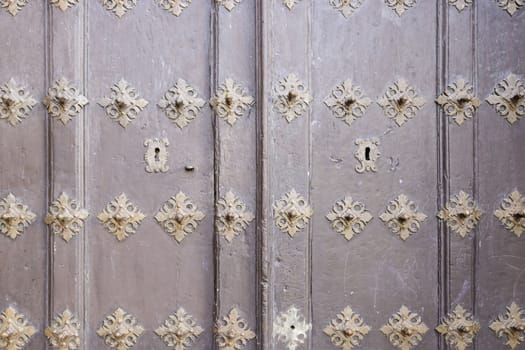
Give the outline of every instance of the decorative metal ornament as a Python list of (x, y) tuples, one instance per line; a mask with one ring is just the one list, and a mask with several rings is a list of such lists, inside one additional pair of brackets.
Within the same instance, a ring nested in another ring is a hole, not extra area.
[(134, 234), (144, 218), (146, 217), (127, 197), (123, 192), (122, 194), (114, 198), (98, 216), (98, 219), (110, 233), (114, 235), (119, 242), (127, 238), (130, 234)]
[(136, 344), (138, 339), (144, 331), (143, 327), (139, 325), (137, 319), (120, 308), (119, 308), (105, 318), (102, 325), (97, 331), (97, 335), (104, 339), (105, 344), (111, 348), (118, 350), (126, 350), (131, 348)]
[(445, 114), (453, 119), (457, 125), (461, 126), (465, 120), (472, 119), (478, 107), (480, 106), (481, 102), (473, 93), (474, 89), (472, 85), (471, 85), (463, 79), (461, 79), (447, 86), (443, 94), (436, 99), (436, 102), (443, 107)]
[(111, 87), (111, 95), (103, 98), (99, 103), (105, 110), (107, 115), (113, 120), (117, 121), (124, 128), (131, 122), (136, 119), (139, 113), (148, 105), (148, 101), (140, 97), (136, 89), (123, 79), (122, 79)]
[(169, 170), (168, 161), (168, 155), (167, 148), (169, 145), (169, 141), (165, 138), (159, 139), (155, 138), (153, 139), (145, 139), (144, 145), (147, 149), (144, 157), (146, 162), (146, 172), (151, 173), (167, 172)]
[(416, 5), (417, 1), (418, 0), (385, 0), (385, 3), (394, 11), (395, 11), (398, 16), (402, 16), (406, 11)]
[[(362, 89), (358, 86), (352, 84), (351, 80), (347, 79), (341, 84), (334, 87), (330, 96), (325, 99), (324, 103), (332, 112), (335, 117), (345, 122), (349, 127), (358, 118), (362, 117), (368, 107), (372, 102), (372, 100), (364, 96)], [(351, 3), (350, 1), (344, 0), (337, 0), (339, 1)]]
[(219, 348), (227, 350), (240, 350), (245, 347), (248, 342), (256, 337), (256, 335), (248, 326), (245, 320), (241, 318), (238, 310), (235, 308), (230, 311), (228, 315), (217, 320), (214, 330), (216, 337), (216, 341)]
[(120, 18), (124, 15), (136, 5), (138, 0), (100, 0), (105, 8), (109, 11), (113, 12), (114, 14)]
[(198, 92), (183, 79), (178, 79), (175, 85), (168, 90), (159, 102), (158, 105), (165, 113), (167, 117), (181, 129), (187, 126), (191, 121), (195, 119), (205, 104), (205, 101), (199, 97)]
[(525, 230), (525, 198), (515, 189), (510, 195), (501, 202), (499, 209), (495, 210), (494, 214), (501, 222), (504, 226), (518, 237), (522, 235)]
[(24, 315), (20, 313), (15, 309), (11, 307), (9, 307), (0, 314), (0, 349), (11, 350), (21, 350), (28, 344), (32, 336), (36, 333), (36, 329), (28, 322)]
[(409, 350), (419, 344), (425, 334), (428, 330), (428, 328), (417, 313), (411, 312), (404, 304), (397, 313), (393, 314), (386, 324), (379, 329), (387, 336), (389, 341), (393, 346), (402, 350)]
[(205, 216), (190, 199), (183, 192), (179, 192), (175, 197), (171, 197), (167, 202), (165, 202), (160, 210), (155, 216), (155, 218), (165, 231), (179, 243), (188, 235), (193, 233), (196, 229), (200, 221), (204, 219)]
[(30, 1), (31, 0), (0, 0), (0, 8), (5, 8), (12, 16), (16, 16), (20, 10), (27, 5)]
[(440, 325), (436, 327), (436, 331), (444, 335), (447, 343), (455, 350), (465, 350), (469, 345), (473, 343), (474, 338), (481, 328), (477, 321), (473, 320), (473, 316), (459, 305), (458, 304), (453, 311), (446, 316)]
[(458, 11), (460, 12), (466, 8), (472, 5), (472, 0), (449, 0), (449, 4), (455, 6)]
[(59, 315), (52, 321), (50, 326), (45, 329), (44, 333), (55, 350), (76, 350), (80, 348), (80, 323), (69, 310), (66, 309), (63, 313)]
[(84, 106), (88, 104), (87, 98), (80, 93), (67, 79), (63, 78), (57, 81), (49, 88), (48, 93), (43, 102), (47, 109), (50, 116), (57, 119), (65, 125), (80, 113)]
[(218, 200), (216, 207), (217, 212), (216, 217), (216, 227), (219, 234), (225, 238), (230, 243), (234, 238), (244, 232), (251, 221), (255, 218), (253, 214), (246, 209), (246, 204), (234, 194), (230, 190), (226, 195)]
[(192, 0), (157, 0), (157, 2), (161, 8), (167, 11), (176, 16), (180, 16), (185, 9), (190, 5)]
[(290, 10), (292, 10), (295, 6), (301, 0), (282, 0), (284, 5)]
[(368, 334), (371, 329), (367, 324), (365, 324), (361, 316), (353, 311), (350, 306), (347, 306), (341, 313), (337, 314), (336, 318), (332, 320), (328, 326), (324, 329), (324, 333), (329, 336), (333, 345), (344, 350), (350, 350), (360, 345), (360, 343), (364, 337)]
[(355, 168), (356, 172), (360, 173), (367, 172), (377, 172), (376, 161), (379, 159), (380, 153), (378, 149), (379, 145), (379, 140), (375, 138), (370, 139), (358, 139), (354, 142), (357, 146), (357, 150), (354, 154), (355, 158), (360, 162)]
[(367, 223), (371, 221), (373, 217), (366, 209), (363, 203), (353, 200), (350, 196), (346, 196), (343, 200), (337, 201), (330, 212), (325, 217), (330, 221), (332, 229), (337, 233), (343, 235), (348, 241), (354, 237), (354, 234), (358, 234), (363, 231)]
[(281, 312), (276, 318), (273, 325), (273, 335), (277, 340), (277, 341), (285, 344), (289, 350), (294, 350), (307, 339), (309, 330), (311, 329), (311, 324), (307, 323), (305, 319), (298, 309), (294, 306), (290, 306), (286, 312)]
[(0, 200), (0, 232), (4, 234), (8, 237), (14, 240), (23, 233), (26, 228), (35, 221), (36, 215), (31, 210), (12, 194), (10, 193), (8, 196)]
[(495, 86), (493, 94), (487, 97), (486, 101), (495, 107), (497, 113), (505, 119), (506, 119), (508, 123), (512, 125), (525, 115), (525, 83), (514, 74), (510, 74), (508, 77), (500, 82)]
[[(384, 96), (379, 99), (377, 103), (382, 107), (386, 116), (391, 119), (399, 126), (401, 126), (411, 119), (415, 117), (417, 112), (422, 108), (425, 103), (424, 99), (418, 95), (414, 87), (410, 86), (404, 79), (401, 79), (389, 86)], [(397, 3), (400, 0), (391, 0)]]
[(51, 4), (57, 6), (60, 10), (64, 12), (69, 8), (75, 6), (78, 2), (80, 0), (51, 0)]
[(498, 3), (499, 7), (506, 11), (509, 15), (513, 16), (519, 9), (525, 5), (525, 1), (523, 0), (496, 0), (497, 4)]
[(493, 321), (488, 327), (495, 332), (498, 338), (505, 337), (506, 341), (505, 345), (507, 345), (510, 349), (514, 349), (525, 340), (525, 309), (521, 308), (514, 302), (509, 306), (507, 306), (505, 314), (500, 314), (495, 321)]
[(67, 194), (63, 193), (50, 205), (49, 213), (45, 218), (45, 223), (50, 226), (51, 232), (62, 237), (67, 243), (74, 236), (78, 234), (83, 226), (89, 214), (86, 210), (81, 208), (76, 200), (69, 198)]
[(290, 237), (294, 237), (297, 232), (304, 230), (314, 212), (305, 199), (293, 189), (291, 191), (285, 194), (279, 199), (274, 202), (273, 207), (274, 219), (277, 226), (283, 233), (287, 233)]
[(421, 224), (427, 217), (424, 213), (419, 212), (417, 206), (413, 201), (409, 200), (407, 196), (401, 193), (395, 200), (390, 201), (385, 212), (380, 215), (381, 220), (386, 223), (389, 228), (393, 233), (398, 235), (403, 240), (405, 240), (418, 231)]
[(364, 0), (329, 0), (329, 2), (332, 7), (337, 10), (346, 18), (350, 17), (358, 7), (362, 4)]
[(297, 78), (295, 74), (291, 74), (286, 77), (280, 79), (274, 87), (274, 100), (273, 102), (275, 110), (283, 116), (289, 123), (296, 118), (300, 117), (305, 112), (309, 109), (310, 102), (312, 101), (312, 97), (309, 93), (304, 83)]
[(438, 214), (438, 218), (444, 220), (449, 228), (460, 235), (462, 238), (466, 237), (471, 230), (474, 229), (482, 215), (482, 212), (472, 198), (465, 192), (462, 191), (452, 198)]
[(237, 5), (241, 3), (243, 1), (241, 0), (216, 0), (216, 3), (223, 6), (229, 11), (231, 12), (235, 7)]
[(19, 86), (14, 79), (10, 79), (8, 82), (0, 86), (0, 119), (5, 119), (11, 126), (15, 126), (23, 121), (28, 115), (29, 111), (31, 111), (37, 102), (29, 93), (24, 86)]
[(242, 86), (231, 79), (226, 79), (223, 84), (220, 85), (215, 94), (209, 102), (219, 117), (225, 120), (230, 125), (232, 125), (249, 110), (255, 101), (253, 97), (247, 94), (245, 90)]
[(189, 349), (199, 336), (204, 331), (196, 322), (191, 315), (186, 312), (183, 308), (179, 308), (175, 314), (170, 315), (163, 325), (156, 329), (155, 332), (165, 343), (170, 349), (179, 350), (184, 350)]

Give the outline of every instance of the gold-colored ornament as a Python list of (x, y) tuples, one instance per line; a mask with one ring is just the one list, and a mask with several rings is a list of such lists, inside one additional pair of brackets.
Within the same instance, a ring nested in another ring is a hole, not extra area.
[(83, 226), (89, 214), (86, 210), (81, 208), (76, 200), (69, 198), (67, 194), (63, 193), (50, 205), (49, 213), (45, 218), (45, 223), (50, 226), (51, 232), (62, 237), (67, 243), (74, 236), (78, 234)]
[(11, 350), (22, 350), (29, 342), (32, 336), (36, 333), (36, 329), (28, 322), (24, 315), (20, 313), (12, 307), (9, 307), (0, 314), (0, 349)]
[(295, 74), (291, 74), (286, 77), (280, 79), (274, 87), (274, 97), (273, 101), (274, 109), (286, 119), (289, 123), (300, 116), (308, 110), (312, 99), (305, 84), (297, 78)]
[(390, 230), (397, 235), (403, 240), (405, 240), (418, 231), (421, 224), (427, 217), (424, 213), (419, 212), (417, 206), (413, 201), (409, 200), (407, 196), (401, 193), (395, 200), (390, 201), (385, 212), (380, 215), (381, 220), (386, 223)]
[(11, 126), (15, 126), (20, 123), (26, 118), (37, 102), (23, 86), (18, 85), (14, 79), (10, 79), (8, 82), (0, 86), (0, 120), (5, 119)]
[(167, 11), (176, 16), (180, 16), (185, 9), (190, 5), (192, 0), (157, 0), (157, 2), (161, 8)]
[(307, 323), (304, 317), (299, 310), (294, 306), (290, 306), (286, 312), (281, 312), (276, 318), (273, 325), (273, 335), (277, 341), (285, 344), (289, 350), (296, 350), (298, 346), (304, 343), (308, 337), (308, 333), (311, 328), (311, 324)]
[(35, 221), (36, 215), (31, 210), (12, 194), (11, 193), (6, 197), (0, 200), (0, 232), (4, 234), (8, 237), (14, 240), (23, 233), (26, 228)]
[(510, 195), (501, 202), (499, 209), (495, 210), (494, 214), (501, 222), (504, 226), (518, 237), (522, 235), (525, 230), (525, 198), (515, 189)]
[(472, 5), (472, 0), (449, 0), (449, 4), (455, 6), (458, 11), (460, 12), (466, 8)]
[(379, 329), (387, 336), (389, 341), (393, 346), (402, 350), (409, 350), (417, 346), (421, 341), (424, 335), (428, 330), (428, 328), (417, 313), (411, 312), (404, 304), (397, 313), (393, 314), (386, 324)]
[(255, 101), (253, 97), (247, 94), (245, 90), (242, 86), (231, 79), (226, 79), (218, 88), (215, 94), (210, 100), (210, 104), (220, 118), (225, 120), (230, 125), (232, 125), (249, 110)]
[(287, 233), (290, 237), (294, 237), (297, 232), (304, 230), (314, 212), (305, 199), (293, 189), (291, 191), (285, 194), (279, 199), (274, 202), (273, 207), (274, 219), (277, 226), (283, 233)]
[(30, 1), (31, 0), (0, 0), (0, 8), (5, 8), (12, 16), (16, 16), (20, 10), (27, 5)]
[(393, 11), (395, 11), (398, 16), (402, 16), (406, 11), (416, 5), (417, 1), (418, 0), (385, 0), (385, 2), (389, 8), (390, 7)]
[(114, 235), (119, 242), (127, 238), (130, 234), (134, 234), (144, 218), (146, 217), (127, 197), (123, 192), (122, 194), (114, 198), (98, 216), (98, 219), (110, 233)]
[(144, 145), (147, 149), (144, 157), (146, 162), (146, 172), (151, 173), (167, 172), (169, 170), (168, 161), (168, 155), (167, 148), (169, 145), (169, 141), (165, 138), (160, 139), (158, 138), (151, 139), (145, 139)]
[[(372, 100), (365, 96), (360, 86), (353, 85), (351, 80), (347, 79), (341, 84), (334, 87), (329, 97), (325, 99), (324, 104), (331, 110), (333, 115), (344, 122), (349, 126), (358, 118), (362, 117), (368, 107), (372, 102)], [(343, 2), (347, 0), (337, 0)]]
[(216, 228), (220, 235), (224, 237), (230, 243), (233, 239), (233, 238), (245, 232), (246, 229), (250, 222), (254, 220), (254, 215), (246, 209), (246, 205), (243, 201), (230, 191), (228, 191), (225, 196), (219, 199), (216, 206), (217, 211), (216, 218)]
[(525, 5), (525, 0), (495, 0), (501, 9), (505, 10), (508, 14), (512, 16)]
[(158, 103), (158, 106), (164, 111), (166, 116), (176, 125), (181, 129), (187, 126), (191, 121), (195, 119), (205, 105), (205, 101), (199, 97), (198, 91), (182, 79), (178, 79), (175, 85), (168, 90)]
[[(414, 87), (410, 86), (404, 79), (400, 79), (388, 87), (388, 88), (384, 96), (379, 99), (377, 103), (382, 107), (385, 115), (392, 120), (399, 126), (401, 126), (411, 119), (415, 117), (417, 112), (424, 106), (425, 102), (424, 98), (419, 97)], [(399, 0), (393, 0), (397, 2)]]
[(130, 10), (137, 4), (138, 0), (100, 0), (103, 5), (107, 10), (112, 12), (117, 16), (120, 18), (124, 15)]
[(256, 337), (256, 335), (249, 327), (245, 320), (241, 318), (238, 310), (235, 308), (230, 311), (228, 315), (217, 320), (216, 324), (214, 328), (214, 332), (216, 335), (216, 342), (220, 349), (229, 350), (240, 350), (244, 348), (248, 342)]
[(361, 233), (364, 229), (367, 223), (371, 221), (373, 217), (366, 209), (364, 204), (358, 201), (354, 201), (350, 196), (346, 196), (345, 198), (335, 203), (331, 211), (325, 217), (330, 221), (332, 229), (337, 233), (343, 235), (348, 241), (354, 237), (354, 235)]
[(292, 10), (295, 6), (295, 5), (299, 3), (300, 0), (282, 0), (284, 5), (290, 10)]
[(437, 215), (440, 219), (444, 220), (449, 228), (460, 235), (463, 238), (467, 236), (471, 230), (475, 228), (483, 213), (479, 208), (474, 200), (465, 192), (461, 191), (460, 193), (453, 197)]
[(231, 12), (235, 7), (236, 6), (242, 2), (242, 0), (216, 0), (216, 3), (223, 6), (229, 11)]
[(357, 149), (354, 154), (355, 158), (360, 162), (355, 168), (356, 172), (360, 173), (367, 172), (376, 172), (377, 170), (376, 161), (380, 158), (380, 153), (378, 148), (380, 143), (378, 139), (374, 138), (369, 139), (356, 139), (355, 144), (357, 145)]
[(44, 333), (55, 350), (75, 350), (80, 349), (80, 323), (70, 311), (66, 309), (63, 313), (59, 315), (52, 321), (50, 326), (45, 329)]
[(165, 343), (170, 349), (179, 350), (184, 350), (189, 349), (199, 336), (204, 331), (196, 322), (191, 315), (186, 312), (183, 308), (179, 308), (175, 314), (170, 315), (163, 325), (156, 329), (155, 332)]
[(507, 120), (508, 123), (512, 125), (525, 115), (525, 83), (517, 76), (511, 73), (508, 77), (498, 83), (495, 87), (493, 93), (486, 98), (486, 100), (489, 104), (493, 105), (497, 113), (502, 117)]
[(54, 5), (64, 12), (71, 7), (75, 6), (77, 4), (79, 0), (50, 0), (52, 5)]
[(331, 321), (329, 325), (324, 329), (324, 333), (329, 336), (333, 345), (344, 350), (350, 350), (360, 345), (360, 343), (364, 337), (368, 334), (371, 329), (363, 320), (361, 316), (353, 311), (350, 306), (347, 306), (341, 313), (337, 314), (337, 317)]
[(196, 229), (200, 221), (204, 219), (205, 216), (190, 199), (183, 192), (179, 192), (176, 196), (172, 197), (166, 202), (163, 205), (159, 212), (155, 216), (155, 218), (165, 231), (179, 243), (188, 235), (193, 233)]
[(509, 306), (507, 306), (505, 314), (500, 314), (494, 322), (490, 323), (489, 328), (494, 331), (499, 338), (503, 337), (506, 338), (506, 344), (510, 349), (514, 349), (525, 340), (525, 309), (521, 308), (514, 302)]
[(118, 350), (126, 350), (131, 348), (136, 344), (138, 339), (144, 331), (143, 327), (139, 325), (137, 319), (120, 308), (119, 308), (105, 318), (102, 325), (97, 331), (97, 335), (104, 339), (105, 344), (111, 348)]
[(363, 2), (365, 0), (329, 0), (329, 4), (335, 9), (337, 10), (346, 18), (350, 17), (358, 8)]
[(473, 93), (474, 89), (472, 85), (471, 85), (463, 79), (461, 79), (447, 86), (443, 94), (436, 99), (436, 102), (442, 106), (445, 114), (453, 119), (460, 127), (464, 122), (466, 120), (472, 119), (478, 107), (480, 106), (481, 102)]
[(50, 116), (57, 119), (65, 125), (80, 113), (84, 106), (88, 104), (88, 99), (84, 96), (65, 78), (62, 78), (57, 81), (48, 89), (48, 93), (43, 102), (47, 109)]
[(124, 128), (131, 122), (135, 120), (140, 112), (148, 105), (148, 101), (140, 97), (136, 89), (123, 79), (122, 79), (111, 87), (111, 94), (99, 101), (99, 105), (103, 107), (109, 118), (118, 122)]
[(476, 335), (480, 331), (480, 326), (477, 321), (473, 320), (473, 316), (462, 307), (459, 304), (454, 310), (445, 317), (443, 321), (436, 329), (437, 332), (444, 335), (447, 343), (455, 350), (465, 350), (471, 344), (472, 344)]

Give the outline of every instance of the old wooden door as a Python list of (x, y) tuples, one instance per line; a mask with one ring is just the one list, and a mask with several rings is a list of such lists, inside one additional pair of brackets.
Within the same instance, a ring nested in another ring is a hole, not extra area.
[(525, 121), (525, 48), (523, 0), (262, 0), (0, 0), (0, 266), (0, 349), (312, 349), (503, 349), (523, 346), (525, 327), (525, 207)]

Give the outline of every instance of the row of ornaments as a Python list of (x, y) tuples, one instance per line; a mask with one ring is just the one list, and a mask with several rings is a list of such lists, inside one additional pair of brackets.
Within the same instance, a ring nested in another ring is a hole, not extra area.
[[(137, 0), (122, 0), (118, 1), (110, 0), (99, 0), (107, 10), (112, 12), (119, 18), (123, 16), (137, 4)], [(355, 12), (362, 4), (365, 0), (326, 0), (334, 9), (340, 12), (343, 16), (347, 18)], [(154, 0), (163, 9), (176, 16), (180, 16), (185, 9), (191, 4), (191, 0)], [(384, 0), (385, 4), (399, 16), (401, 16), (409, 9), (415, 6), (418, 0)], [(0, 0), (0, 7), (6, 8), (11, 15), (15, 16), (31, 0)], [(494, 0), (497, 4), (511, 16), (515, 14), (524, 4), (522, 0)], [(57, 7), (64, 12), (70, 8), (78, 4), (80, 0), (50, 0), (51, 4)], [(448, 0), (448, 3), (456, 8), (460, 12), (468, 7), (472, 5), (473, 0)], [(244, 0), (215, 0), (215, 3), (231, 11)], [(291, 11), (301, 0), (282, 0), (283, 4)]]
[[(165, 231), (179, 243), (188, 235), (193, 233), (205, 216), (191, 200), (184, 193), (180, 192), (164, 203), (155, 218)], [(97, 217), (101, 224), (120, 241), (135, 233), (145, 216), (124, 193), (113, 199)], [(68, 242), (79, 233), (88, 217), (88, 211), (80, 207), (77, 201), (62, 193), (51, 205), (44, 221), (50, 227), (50, 231)], [(254, 216), (241, 199), (229, 190), (216, 204), (216, 220), (215, 224), (217, 232), (229, 242), (244, 232), (250, 223), (254, 220)], [(274, 220), (277, 227), (292, 238), (307, 226), (313, 214), (313, 210), (304, 198), (293, 189), (273, 203)], [(419, 211), (417, 204), (401, 193), (396, 199), (390, 201), (380, 218), (394, 234), (404, 241), (417, 232), (427, 215)], [(347, 197), (336, 202), (326, 217), (334, 231), (349, 240), (363, 231), (373, 217), (363, 203)], [(483, 213), (474, 200), (466, 193), (461, 191), (450, 200), (437, 214), (438, 218), (445, 221), (449, 228), (464, 238), (476, 227)], [(27, 227), (35, 221), (36, 215), (12, 194), (0, 200), (0, 232), (15, 240)], [(525, 230), (525, 198), (515, 189), (510, 195), (503, 200), (494, 214), (506, 228), (519, 238)]]
[[(157, 104), (168, 118), (180, 128), (187, 126), (201, 111), (205, 104), (195, 88), (181, 78), (164, 95)], [(425, 103), (425, 99), (417, 94), (417, 90), (403, 79), (399, 79), (389, 86), (383, 96), (377, 99), (377, 103), (383, 110), (385, 115), (399, 126), (414, 118)], [(301, 116), (309, 109), (313, 98), (304, 82), (297, 78), (294, 73), (277, 81), (273, 89), (273, 100), (274, 110), (280, 114), (289, 122)], [(334, 87), (324, 103), (334, 116), (349, 126), (358, 118), (362, 117), (373, 101), (366, 97), (361, 87), (348, 79)], [(107, 115), (124, 127), (128, 126), (149, 103), (126, 81), (122, 79), (111, 87), (111, 94), (99, 100), (99, 105), (104, 108)], [(512, 125), (525, 115), (525, 82), (513, 73), (496, 85), (493, 92), (486, 99), (506, 121)], [(244, 87), (232, 79), (226, 79), (219, 87), (210, 100), (210, 104), (217, 115), (231, 125), (248, 112), (255, 102), (254, 98), (248, 94)], [(67, 79), (63, 78), (51, 85), (43, 102), (50, 116), (66, 124), (79, 114), (88, 101)], [(480, 99), (474, 95), (473, 86), (462, 78), (448, 85), (443, 93), (434, 100), (442, 106), (445, 113), (458, 125), (472, 118), (481, 103)], [(6, 83), (0, 86), (0, 119), (5, 119), (10, 125), (15, 126), (23, 120), (37, 103), (24, 86), (19, 86), (13, 78)]]
[[(398, 312), (394, 313), (380, 329), (392, 346), (401, 350), (409, 350), (417, 347), (429, 329), (420, 316), (403, 305)], [(97, 333), (109, 348), (120, 350), (127, 350), (136, 345), (139, 338), (145, 331), (136, 318), (119, 307), (104, 319)], [(370, 333), (371, 329), (359, 314), (355, 313), (350, 306), (346, 306), (323, 330), (336, 349), (350, 350), (361, 345), (362, 340)], [(465, 350), (470, 346), (481, 329), (479, 322), (474, 319), (473, 315), (458, 304), (441, 322), (435, 329), (438, 333), (442, 334), (450, 347), (456, 350)], [(170, 349), (181, 350), (189, 349), (204, 331), (191, 315), (182, 308), (171, 314), (166, 321), (154, 331)], [(219, 348), (227, 350), (241, 350), (251, 340), (255, 339), (256, 335), (250, 328), (237, 309), (233, 307), (227, 315), (220, 318), (216, 323), (213, 330), (216, 342)], [(292, 306), (277, 316), (273, 326), (273, 335), (277, 342), (283, 343), (289, 350), (294, 350), (305, 342), (312, 327), (305, 319), (300, 310)], [(8, 307), (0, 315), (0, 347), (9, 350), (22, 350), (37, 331), (22, 314), (12, 307)], [(514, 302), (506, 308), (506, 312), (497, 316), (488, 326), (511, 349), (515, 349), (525, 338), (525, 311)], [(80, 347), (80, 321), (67, 309), (54, 319), (44, 333), (53, 348), (61, 350), (74, 350)]]

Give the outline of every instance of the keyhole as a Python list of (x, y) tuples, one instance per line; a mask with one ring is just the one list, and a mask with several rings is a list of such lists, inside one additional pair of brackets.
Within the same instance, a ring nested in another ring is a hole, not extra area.
[(370, 160), (370, 147), (366, 147), (365, 150), (365, 160), (368, 161)]
[(160, 148), (156, 147), (154, 150), (155, 154), (155, 160), (156, 162), (160, 161)]

